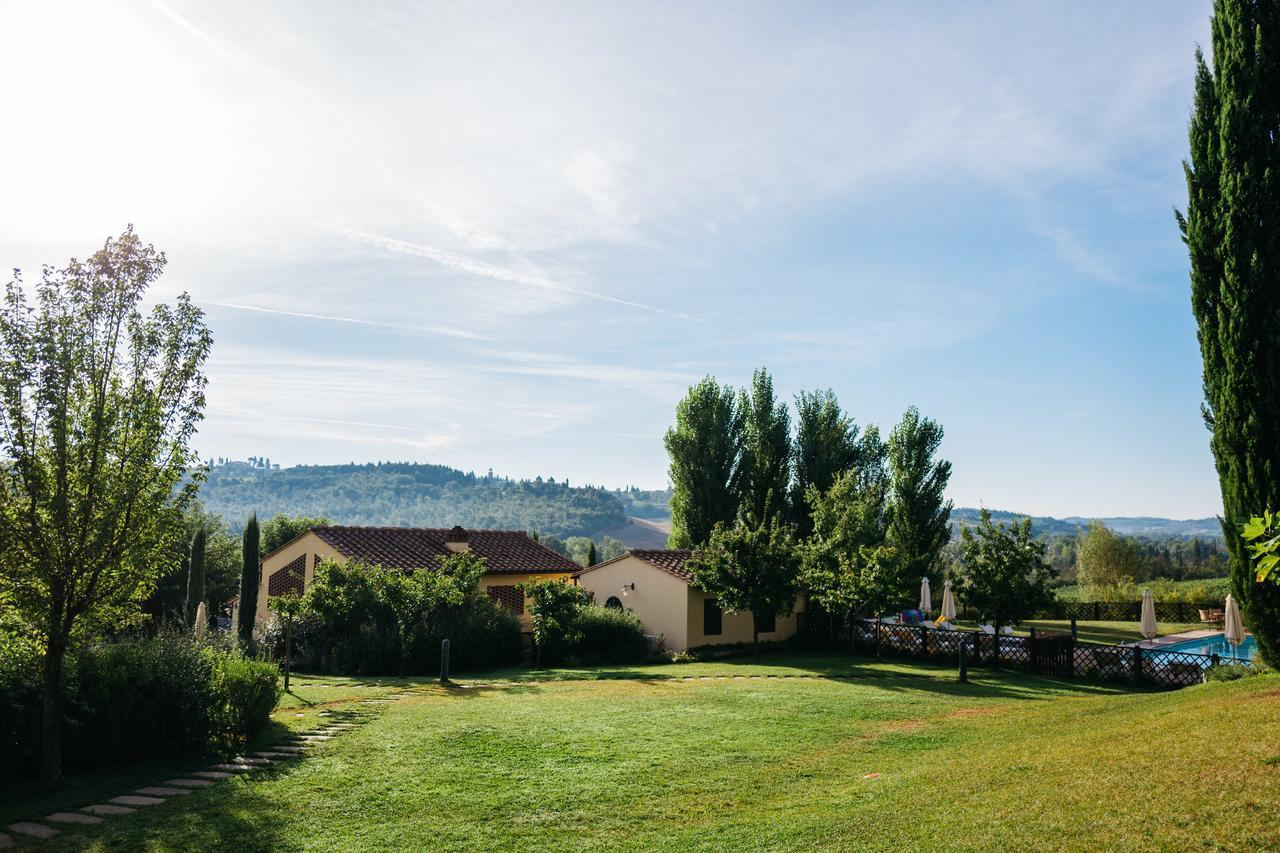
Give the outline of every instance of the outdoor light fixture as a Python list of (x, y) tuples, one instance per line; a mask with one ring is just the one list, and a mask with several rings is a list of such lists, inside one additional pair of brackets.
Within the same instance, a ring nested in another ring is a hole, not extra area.
[(625, 597), (629, 591), (635, 591), (635, 583), (628, 583), (623, 585), (622, 589), (622, 593)]

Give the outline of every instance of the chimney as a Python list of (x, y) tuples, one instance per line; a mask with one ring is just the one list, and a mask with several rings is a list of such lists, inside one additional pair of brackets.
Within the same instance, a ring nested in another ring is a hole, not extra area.
[(456, 525), (444, 534), (445, 547), (451, 552), (455, 553), (469, 551), (468, 536), (467, 530), (460, 526)]

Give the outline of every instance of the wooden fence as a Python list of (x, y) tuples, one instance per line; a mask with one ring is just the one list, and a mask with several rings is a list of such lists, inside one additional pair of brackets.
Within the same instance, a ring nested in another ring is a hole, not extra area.
[(967, 666), (1011, 669), (1052, 676), (1095, 679), (1157, 688), (1176, 688), (1201, 683), (1209, 667), (1217, 665), (1252, 666), (1249, 661), (1158, 649), (1081, 642), (1069, 633), (1032, 632), (1032, 636), (998, 636), (975, 632), (938, 630), (926, 625), (885, 624), (874, 620), (856, 619), (841, 624), (817, 612), (800, 614), (800, 638), (805, 645), (829, 647), (878, 656), (902, 657), (958, 664), (963, 644)]

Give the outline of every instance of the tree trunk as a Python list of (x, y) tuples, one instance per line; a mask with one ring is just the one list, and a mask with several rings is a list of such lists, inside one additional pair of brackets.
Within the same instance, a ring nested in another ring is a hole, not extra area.
[(292, 618), (286, 622), (286, 652), (284, 666), (284, 689), (286, 693), (289, 691), (290, 683), (291, 657), (291, 644)]
[(63, 782), (61, 743), (61, 705), (60, 682), (66, 647), (65, 642), (50, 642), (43, 661), (43, 696), (41, 762), (41, 779), (45, 786), (53, 788)]

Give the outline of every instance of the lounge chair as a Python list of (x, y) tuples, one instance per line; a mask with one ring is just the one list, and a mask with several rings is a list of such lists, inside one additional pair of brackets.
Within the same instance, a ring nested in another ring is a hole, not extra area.
[(1199, 609), (1199, 615), (1202, 623), (1211, 624), (1222, 624), (1225, 620), (1225, 611), (1220, 609)]

